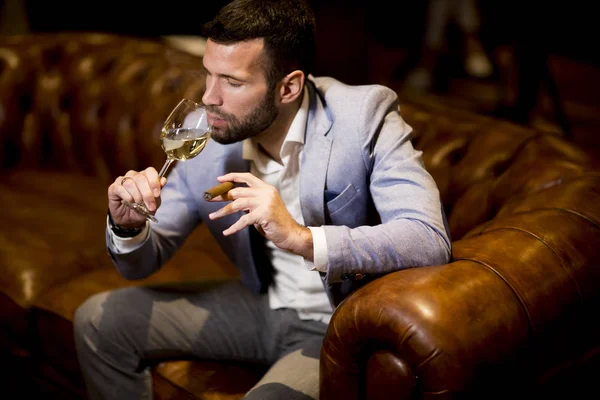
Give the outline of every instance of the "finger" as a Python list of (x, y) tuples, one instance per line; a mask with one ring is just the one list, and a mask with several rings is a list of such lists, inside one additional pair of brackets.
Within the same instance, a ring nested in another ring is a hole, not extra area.
[(251, 197), (258, 197), (260, 193), (259, 189), (244, 187), (239, 187), (230, 190), (226, 192), (221, 195), (213, 197), (206, 201), (213, 202), (232, 201), (238, 198)]
[(119, 182), (112, 183), (109, 187), (109, 210), (115, 222), (120, 225), (139, 222), (140, 215), (123, 205), (122, 200), (132, 203), (136, 203), (134, 198)]
[(127, 201), (134, 201), (133, 197), (121, 184), (122, 179), (125, 177), (119, 175), (115, 180), (108, 188), (108, 197), (109, 201), (116, 204), (120, 204), (121, 200), (123, 199)]
[[(134, 176), (133, 178), (144, 203), (149, 211), (156, 211), (156, 202), (153, 191), (146, 175), (141, 173)], [(124, 183), (126, 184), (129, 183), (129, 180)], [(158, 178), (155, 179), (158, 180)]]
[(250, 210), (253, 205), (251, 199), (239, 199), (234, 201), (230, 203), (218, 210), (210, 214), (209, 213), (209, 218), (214, 220), (243, 210)]
[(246, 210), (250, 210), (254, 208), (256, 202), (254, 198), (241, 198), (243, 199), (238, 199), (230, 203), (218, 210), (210, 214), (209, 213), (209, 218), (214, 220), (222, 217), (228, 215), (241, 211)]
[(142, 172), (146, 177), (148, 181), (149, 187), (155, 197), (160, 197), (160, 191), (162, 187), (161, 183), (161, 179), (159, 179), (158, 173), (154, 167), (148, 167)]
[(122, 176), (118, 176), (108, 188), (108, 193), (109, 199), (116, 200), (114, 201), (120, 200), (117, 195), (116, 193), (119, 186), (121, 186), (120, 183), (124, 177)]
[(253, 188), (247, 187), (238, 187), (229, 191), (228, 193), (233, 200), (242, 198), (246, 198), (259, 197), (261, 193), (262, 189)]
[(239, 187), (230, 190), (223, 194), (215, 197), (208, 201), (232, 201), (241, 198), (247, 198), (258, 197), (260, 194), (260, 189), (251, 188), (245, 187)]
[(250, 186), (259, 186), (265, 183), (264, 182), (250, 173), (244, 172), (246, 173), (242, 173), (232, 172), (234, 173), (229, 173), (222, 176), (216, 177), (220, 182), (224, 182), (229, 181), (239, 183), (244, 183)]
[(238, 221), (228, 228), (222, 232), (224, 236), (228, 236), (236, 233), (240, 231), (246, 227), (254, 224), (254, 219), (251, 213), (242, 216)]
[[(122, 199), (128, 201), (135, 201), (133, 195), (128, 192), (123, 186), (127, 181), (133, 180), (133, 178), (137, 173), (136, 171), (130, 170), (123, 176), (118, 176), (108, 188), (108, 192), (109, 200), (121, 203), (120, 202)], [(131, 179), (124, 179), (129, 178)]]
[(217, 202), (230, 201), (234, 200), (229, 193), (230, 192), (227, 192), (221, 195), (217, 196), (216, 196), (206, 201), (211, 202)]
[(131, 179), (121, 180), (117, 188), (117, 193), (122, 199), (138, 203), (143, 200), (142, 194), (138, 188), (137, 183), (134, 176), (130, 176)]
[[(144, 221), (146, 219), (130, 208), (123, 205), (122, 200), (132, 203), (136, 203), (142, 200), (140, 195), (136, 202), (136, 199), (125, 186), (122, 185), (122, 181), (128, 188), (131, 184), (131, 188), (137, 192), (137, 186), (133, 180), (133, 176), (137, 173), (134, 171), (129, 171), (126, 175), (117, 177), (113, 183), (108, 187), (109, 210), (115, 222), (119, 225), (134, 225)], [(131, 178), (124, 181), (122, 180), (126, 177)]]

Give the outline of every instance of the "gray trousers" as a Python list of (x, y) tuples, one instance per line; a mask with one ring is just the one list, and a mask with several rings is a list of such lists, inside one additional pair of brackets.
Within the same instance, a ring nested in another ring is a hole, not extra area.
[(78, 356), (90, 399), (152, 399), (151, 366), (163, 360), (196, 358), (200, 359), (241, 361), (265, 364), (270, 367), (264, 377), (248, 393), (244, 399), (318, 399), (320, 349), (327, 325), (321, 322), (300, 320), (294, 309), (270, 310), (267, 295), (254, 295), (238, 282), (206, 283), (200, 288), (195, 287), (188, 290), (144, 287), (131, 287), (93, 295), (77, 309), (74, 322), (74, 331)]

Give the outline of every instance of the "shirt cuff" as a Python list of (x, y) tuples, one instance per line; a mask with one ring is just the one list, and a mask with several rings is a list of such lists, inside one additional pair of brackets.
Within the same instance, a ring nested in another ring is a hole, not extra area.
[(142, 246), (147, 239), (150, 230), (149, 225), (147, 221), (139, 234), (133, 237), (126, 238), (117, 236), (108, 226), (108, 216), (107, 218), (107, 229), (109, 233), (111, 241), (113, 245), (114, 249), (117, 254), (123, 254), (131, 252)]
[(306, 267), (312, 271), (316, 270), (320, 272), (327, 272), (327, 251), (326, 238), (325, 233), (323, 228), (319, 227), (308, 227), (311, 231), (313, 239), (313, 261), (305, 260)]

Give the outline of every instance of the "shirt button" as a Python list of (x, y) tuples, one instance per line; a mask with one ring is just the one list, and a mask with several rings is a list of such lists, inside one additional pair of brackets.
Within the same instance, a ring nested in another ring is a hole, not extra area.
[(344, 280), (348, 280), (349, 278), (349, 274), (347, 273), (345, 273), (341, 275), (341, 279)]

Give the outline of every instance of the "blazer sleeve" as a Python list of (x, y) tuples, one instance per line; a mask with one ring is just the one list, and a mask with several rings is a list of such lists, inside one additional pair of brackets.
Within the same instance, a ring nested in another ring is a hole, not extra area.
[(412, 128), (401, 117), (396, 94), (387, 88), (376, 86), (364, 98), (361, 108), (360, 118), (361, 122), (353, 134), (358, 135), (357, 142), (361, 144), (361, 153), (369, 175), (368, 189), (380, 220), (374, 225), (354, 227), (327, 225), (323, 227), (327, 245), (327, 271), (324, 277), (328, 283), (334, 283), (354, 274), (379, 275), (406, 268), (444, 264), (450, 260), (451, 243), (439, 191), (435, 182), (426, 169), (422, 160), (422, 152), (413, 148), (411, 141)]
[(178, 163), (169, 174), (167, 183), (163, 188), (161, 194), (161, 205), (156, 213), (157, 223), (150, 223), (150, 232), (146, 241), (138, 248), (128, 253), (119, 254), (116, 250), (107, 231), (106, 235), (106, 243), (108, 252), (119, 273), (125, 278), (131, 280), (142, 279), (157, 271), (169, 260), (191, 232), (201, 221), (198, 211), (185, 179), (186, 171), (182, 163)]

